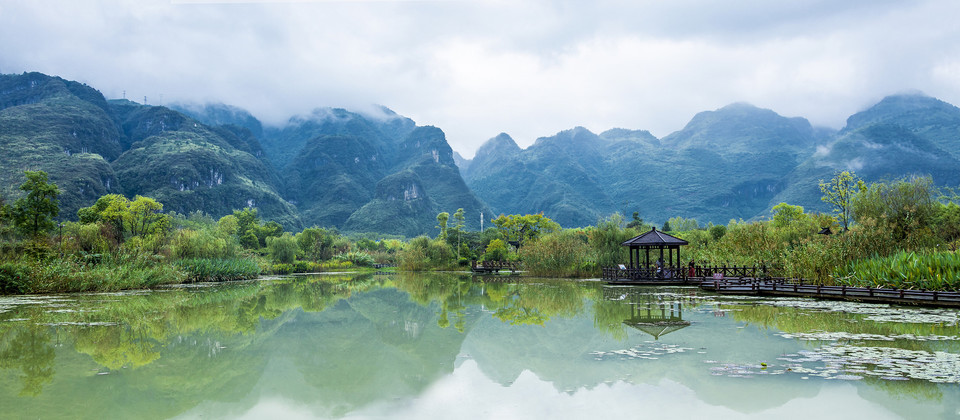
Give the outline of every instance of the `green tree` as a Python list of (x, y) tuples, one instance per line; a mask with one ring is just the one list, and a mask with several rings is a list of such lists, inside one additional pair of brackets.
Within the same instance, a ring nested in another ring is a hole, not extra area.
[(487, 250), (483, 254), (483, 261), (505, 261), (509, 252), (507, 249), (507, 243), (498, 239), (493, 239), (487, 246)]
[(643, 219), (640, 217), (639, 212), (635, 211), (632, 215), (632, 220), (625, 226), (629, 229), (642, 230), (647, 230)]
[[(153, 233), (162, 233), (165, 229), (164, 223), (166, 216), (161, 213), (164, 205), (151, 198), (138, 195), (130, 202), (128, 207), (130, 231), (133, 236), (143, 235)], [(169, 222), (165, 225), (169, 226)]]
[(91, 207), (82, 208), (78, 210), (78, 217), (81, 223), (87, 224), (100, 222), (110, 227), (110, 232), (113, 236), (113, 242), (119, 244), (123, 242), (125, 231), (125, 223), (129, 223), (129, 209), (130, 201), (125, 197), (119, 194), (108, 194), (100, 197)]
[(611, 267), (628, 259), (627, 250), (621, 244), (634, 236), (634, 230), (622, 228), (623, 218), (619, 213), (615, 213), (608, 218), (599, 220), (595, 228), (590, 230), (588, 234), (589, 244), (594, 253), (594, 260), (599, 267)]
[(669, 219), (668, 222), (669, 224), (664, 226), (669, 226), (672, 230), (677, 231), (691, 231), (696, 230), (700, 228), (699, 223), (694, 219), (688, 219), (681, 217), (677, 216)]
[(709, 233), (713, 240), (718, 241), (726, 234), (727, 229), (725, 225), (712, 225), (708, 230)]
[(672, 231), (672, 228), (670, 223), (668, 219), (667, 221), (665, 221), (661, 228), (661, 231), (665, 232), (669, 232)]
[(288, 231), (279, 236), (273, 237), (267, 237), (266, 242), (267, 248), (272, 260), (277, 263), (291, 264), (295, 262), (295, 259), (298, 248), (298, 244), (294, 238)]
[(782, 202), (773, 207), (773, 223), (774, 227), (782, 228), (790, 225), (790, 224), (804, 220), (805, 217), (804, 208), (801, 206), (792, 205)]
[(10, 222), (12, 219), (12, 207), (6, 204), (4, 197), (0, 196), (0, 240), (4, 240), (8, 238), (13, 230)]
[(877, 228), (886, 229), (898, 242), (903, 240), (913, 233), (924, 229), (929, 230), (933, 223), (937, 214), (939, 204), (936, 199), (938, 192), (930, 176), (908, 178), (889, 183), (880, 182), (871, 184), (854, 197), (852, 204), (853, 213), (858, 223), (871, 219), (876, 222)]
[(441, 230), (437, 239), (442, 240), (446, 240), (447, 236), (447, 225), (449, 217), (449, 213), (445, 212), (442, 212), (437, 215), (438, 226), (435, 226)]
[[(282, 232), (282, 227), (279, 228), (280, 232), (273, 235), (269, 233), (274, 233), (262, 228), (257, 209), (246, 208), (241, 210), (234, 210), (233, 215), (237, 220), (237, 233), (241, 246), (248, 249), (260, 249), (266, 245), (265, 241), (267, 236), (277, 236)], [(273, 226), (270, 231), (275, 230)]]
[(36, 237), (49, 231), (55, 226), (53, 219), (59, 214), (58, 197), (60, 192), (57, 186), (48, 182), (48, 174), (43, 171), (24, 171), (27, 180), (20, 186), (20, 190), (27, 193), (14, 202), (11, 212), (16, 226), (21, 234), (32, 237)]
[(819, 188), (823, 194), (821, 200), (832, 205), (844, 232), (849, 230), (849, 224), (852, 214), (852, 201), (854, 196), (865, 188), (865, 183), (852, 172), (846, 171), (838, 172), (829, 182), (820, 181)]
[(539, 213), (540, 214), (514, 215), (507, 216), (502, 214), (492, 221), (503, 237), (508, 241), (517, 241), (518, 247), (522, 247), (525, 242), (529, 240), (534, 240), (543, 234), (551, 233), (560, 230), (560, 225)]
[(335, 235), (325, 229), (316, 227), (304, 229), (301, 233), (294, 235), (302, 255), (308, 260), (316, 262), (329, 259), (333, 256), (333, 247)]
[(461, 257), (461, 245), (462, 233), (465, 226), (465, 217), (463, 208), (458, 208), (458, 210), (454, 213), (453, 217), (454, 223), (453, 228), (455, 231), (457, 238), (457, 255), (458, 261)]

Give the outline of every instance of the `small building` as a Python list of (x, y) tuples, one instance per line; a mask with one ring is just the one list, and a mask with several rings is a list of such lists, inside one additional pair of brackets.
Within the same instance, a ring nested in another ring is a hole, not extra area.
[(654, 228), (649, 231), (624, 242), (620, 245), (629, 247), (629, 265), (623, 264), (614, 268), (603, 268), (603, 279), (614, 281), (623, 280), (632, 281), (641, 280), (656, 281), (661, 280), (673, 282), (686, 279), (686, 274), (682, 268), (680, 247), (688, 245), (688, 241), (669, 235)]

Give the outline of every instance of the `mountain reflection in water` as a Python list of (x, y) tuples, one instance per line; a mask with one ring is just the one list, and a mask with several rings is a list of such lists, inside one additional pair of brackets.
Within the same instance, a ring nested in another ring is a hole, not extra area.
[(879, 418), (950, 418), (959, 414), (960, 344), (956, 310), (900, 308), (879, 305), (835, 304), (805, 300), (718, 297), (692, 288), (607, 287), (601, 283), (529, 278), (491, 282), (450, 274), (294, 276), (277, 280), (189, 286), (123, 293), (0, 298), (0, 404), (9, 418), (66, 417), (85, 418), (260, 417), (307, 418), (350, 417), (580, 418), (614, 414), (630, 415), (750, 417), (849, 416)]

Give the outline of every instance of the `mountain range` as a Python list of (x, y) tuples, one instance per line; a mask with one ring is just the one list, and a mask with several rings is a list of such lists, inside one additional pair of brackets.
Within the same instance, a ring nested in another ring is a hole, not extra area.
[(928, 173), (938, 185), (956, 186), (960, 181), (960, 108), (922, 94), (893, 95), (852, 116), (841, 130), (815, 127), (807, 119), (786, 117), (742, 102), (698, 114), (682, 129), (660, 139), (645, 131), (616, 128), (597, 134), (579, 126), (539, 140), (523, 150), (506, 132), (489, 139), (469, 161), (453, 151), (440, 127), (423, 126), (384, 107), (361, 112), (321, 107), (306, 115), (294, 116), (281, 126), (266, 126), (245, 110), (224, 104), (182, 104), (151, 106), (122, 99), (110, 100), (88, 85), (38, 73), (0, 76), (0, 194), (8, 200), (17, 197), (23, 170), (44, 169), (61, 189), (61, 219), (75, 219), (77, 210), (107, 193), (151, 196), (165, 205), (165, 210), (186, 213), (199, 210), (218, 217), (244, 207), (256, 207), (263, 218), (278, 221), (290, 230), (311, 226), (336, 227), (347, 232), (376, 232), (403, 235), (436, 234), (436, 213), (464, 208), (468, 230), (479, 229), (481, 212), (488, 221), (498, 214), (543, 213), (565, 227), (588, 226), (613, 213), (638, 213), (647, 221), (659, 223), (676, 216), (714, 223), (765, 217), (779, 201), (803, 206), (809, 210), (826, 211), (817, 183), (842, 170), (853, 170), (867, 182)]
[(470, 188), (496, 212), (517, 213), (543, 212), (564, 226), (586, 226), (616, 211), (628, 216), (636, 211), (646, 220), (660, 223), (675, 216), (723, 224), (732, 219), (754, 219), (769, 216), (770, 208), (781, 202), (804, 206), (808, 211), (831, 211), (820, 199), (819, 181), (831, 179), (837, 171), (851, 170), (866, 181), (890, 180), (913, 175), (931, 175), (938, 185), (955, 186), (960, 182), (960, 108), (920, 94), (890, 96), (871, 107), (850, 117), (841, 131), (812, 126), (806, 119), (782, 117), (773, 111), (739, 103), (697, 114), (683, 129), (659, 139), (645, 131), (611, 129), (598, 135), (580, 127), (539, 139), (527, 149), (521, 149), (506, 133), (486, 141), (471, 160), (460, 159), (459, 165)]

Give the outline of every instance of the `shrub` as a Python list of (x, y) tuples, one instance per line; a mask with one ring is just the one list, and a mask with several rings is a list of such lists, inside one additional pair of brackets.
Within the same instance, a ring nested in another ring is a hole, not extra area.
[(28, 292), (26, 285), (30, 275), (30, 267), (19, 263), (9, 262), (0, 264), (0, 294), (19, 294)]
[(345, 254), (338, 255), (337, 259), (343, 261), (350, 261), (353, 265), (361, 267), (369, 267), (374, 265), (374, 259), (370, 255), (365, 252), (361, 251), (354, 252), (350, 252)]
[(432, 239), (426, 236), (420, 236), (410, 241), (400, 253), (399, 258), (399, 264), (402, 269), (412, 271), (420, 271), (428, 269), (438, 269), (447, 268), (455, 264), (455, 254), (451, 248), (445, 241)]
[(506, 261), (509, 253), (506, 243), (500, 239), (494, 239), (488, 244), (482, 258), (483, 261)]
[(289, 264), (293, 264), (295, 260), (297, 252), (299, 249), (297, 242), (288, 231), (280, 236), (266, 238), (267, 248), (271, 259), (276, 263)]
[(172, 256), (182, 259), (213, 258), (223, 258), (227, 257), (231, 250), (228, 245), (227, 240), (219, 237), (211, 230), (207, 229), (196, 230), (188, 229), (183, 229), (176, 232), (173, 236), (168, 246)]

